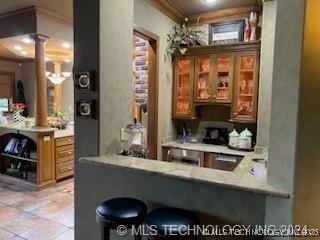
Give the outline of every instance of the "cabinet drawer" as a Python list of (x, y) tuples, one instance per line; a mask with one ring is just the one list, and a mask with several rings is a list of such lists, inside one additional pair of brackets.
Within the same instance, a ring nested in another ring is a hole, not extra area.
[(56, 171), (56, 178), (58, 179), (70, 176), (72, 176), (74, 171), (74, 164), (73, 160), (57, 164)]
[(59, 163), (74, 159), (74, 147), (73, 145), (69, 145), (71, 146), (59, 147), (56, 150), (56, 163)]
[(56, 147), (58, 147), (68, 145), (74, 144), (74, 137), (72, 136), (68, 137), (58, 138), (54, 141), (56, 142)]

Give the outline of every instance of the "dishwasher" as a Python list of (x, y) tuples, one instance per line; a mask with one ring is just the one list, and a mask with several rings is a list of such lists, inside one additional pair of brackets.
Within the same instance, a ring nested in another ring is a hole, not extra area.
[(179, 149), (172, 148), (168, 151), (167, 156), (167, 160), (170, 162), (176, 162), (184, 164), (194, 165), (195, 166), (204, 167), (204, 152), (194, 151), (191, 150)]

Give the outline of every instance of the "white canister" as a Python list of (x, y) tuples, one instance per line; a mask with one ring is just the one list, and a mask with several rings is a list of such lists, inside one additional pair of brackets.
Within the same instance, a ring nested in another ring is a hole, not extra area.
[(244, 149), (248, 149), (249, 144), (248, 143), (248, 138), (244, 136), (240, 135), (239, 140), (239, 148)]
[(25, 127), (27, 128), (31, 128), (32, 126), (32, 120), (30, 119), (25, 119), (24, 124), (25, 122)]
[(234, 147), (238, 147), (239, 145), (239, 136), (238, 132), (234, 129), (229, 135), (229, 146)]
[(249, 149), (252, 148), (252, 136), (253, 136), (251, 132), (246, 128), (245, 130), (241, 132), (240, 136), (248, 138), (247, 139), (247, 147), (245, 148)]

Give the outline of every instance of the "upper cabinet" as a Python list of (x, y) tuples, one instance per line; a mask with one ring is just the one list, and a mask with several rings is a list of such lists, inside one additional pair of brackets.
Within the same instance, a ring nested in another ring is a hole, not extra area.
[(233, 69), (234, 61), (233, 54), (212, 54), (214, 55), (202, 56), (195, 56), (195, 73), (194, 96), (194, 103), (231, 103), (232, 99), (233, 73)]
[(212, 90), (213, 72), (214, 68), (213, 63), (211, 56), (199, 56), (195, 58), (195, 72), (194, 93), (194, 102), (210, 102), (212, 99)]
[(234, 81), (233, 76), (234, 62), (234, 58), (233, 54), (220, 54), (215, 57), (216, 67), (215, 75), (214, 90), (214, 100), (219, 103), (231, 103), (232, 101), (233, 83)]
[(229, 105), (231, 110), (231, 117), (230, 121), (237, 122), (255, 122), (257, 116), (258, 78), (259, 60), (260, 42), (247, 43), (228, 45), (196, 47), (190, 48), (185, 55), (175, 56), (174, 65), (173, 111), (173, 118), (192, 119), (196, 117), (196, 113), (195, 108), (202, 105), (217, 104)]
[(238, 53), (236, 57), (236, 64), (235, 87), (235, 91), (232, 109), (232, 120), (239, 122), (255, 122), (257, 115), (257, 108), (258, 86), (258, 61), (259, 53), (254, 51), (252, 52), (246, 52)]
[(194, 57), (182, 57), (175, 60), (174, 66), (175, 72), (175, 76), (173, 96), (174, 101), (173, 102), (173, 118), (192, 118), (194, 113), (193, 110), (193, 99), (192, 92), (193, 94), (194, 64)]

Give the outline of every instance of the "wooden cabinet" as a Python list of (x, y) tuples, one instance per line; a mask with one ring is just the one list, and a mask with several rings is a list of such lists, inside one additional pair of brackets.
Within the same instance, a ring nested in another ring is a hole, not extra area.
[(194, 91), (194, 102), (198, 103), (205, 102), (209, 102), (212, 100), (213, 80), (213, 60), (212, 56), (208, 55), (209, 56), (197, 56), (195, 59), (195, 70)]
[(56, 176), (56, 180), (60, 180), (64, 178), (71, 177), (73, 176), (74, 172), (74, 138), (75, 137), (71, 136), (70, 137), (66, 137), (58, 138), (55, 140), (55, 156)]
[(173, 96), (174, 101), (173, 102), (173, 118), (193, 118), (195, 115), (193, 104), (193, 95), (192, 97), (193, 92), (194, 70), (194, 57), (182, 57), (176, 59), (174, 63), (175, 75), (174, 87)]
[(184, 56), (175, 56), (174, 65), (173, 104), (173, 118), (182, 119), (191, 119), (196, 118), (196, 114), (195, 107), (211, 104), (220, 104), (229, 105), (231, 110), (231, 117), (230, 121), (237, 122), (255, 122), (257, 117), (258, 78), (259, 60), (260, 42), (254, 42), (252, 43), (246, 43), (218, 46), (207, 46), (190, 48)]
[(233, 76), (234, 70), (234, 58), (233, 54), (221, 54), (215, 56), (215, 65), (216, 67), (214, 79), (215, 79), (214, 84), (214, 101), (218, 103), (231, 103), (232, 101), (233, 84), (234, 80)]
[(236, 57), (235, 89), (232, 110), (232, 116), (231, 120), (239, 122), (255, 122), (257, 117), (257, 108), (258, 86), (258, 64), (259, 52), (255, 51), (243, 52), (237, 54)]
[(233, 73), (234, 65), (234, 59), (233, 54), (214, 54), (206, 56), (199, 56), (195, 57), (195, 69), (194, 92), (194, 103), (225, 103), (230, 104), (232, 100)]

